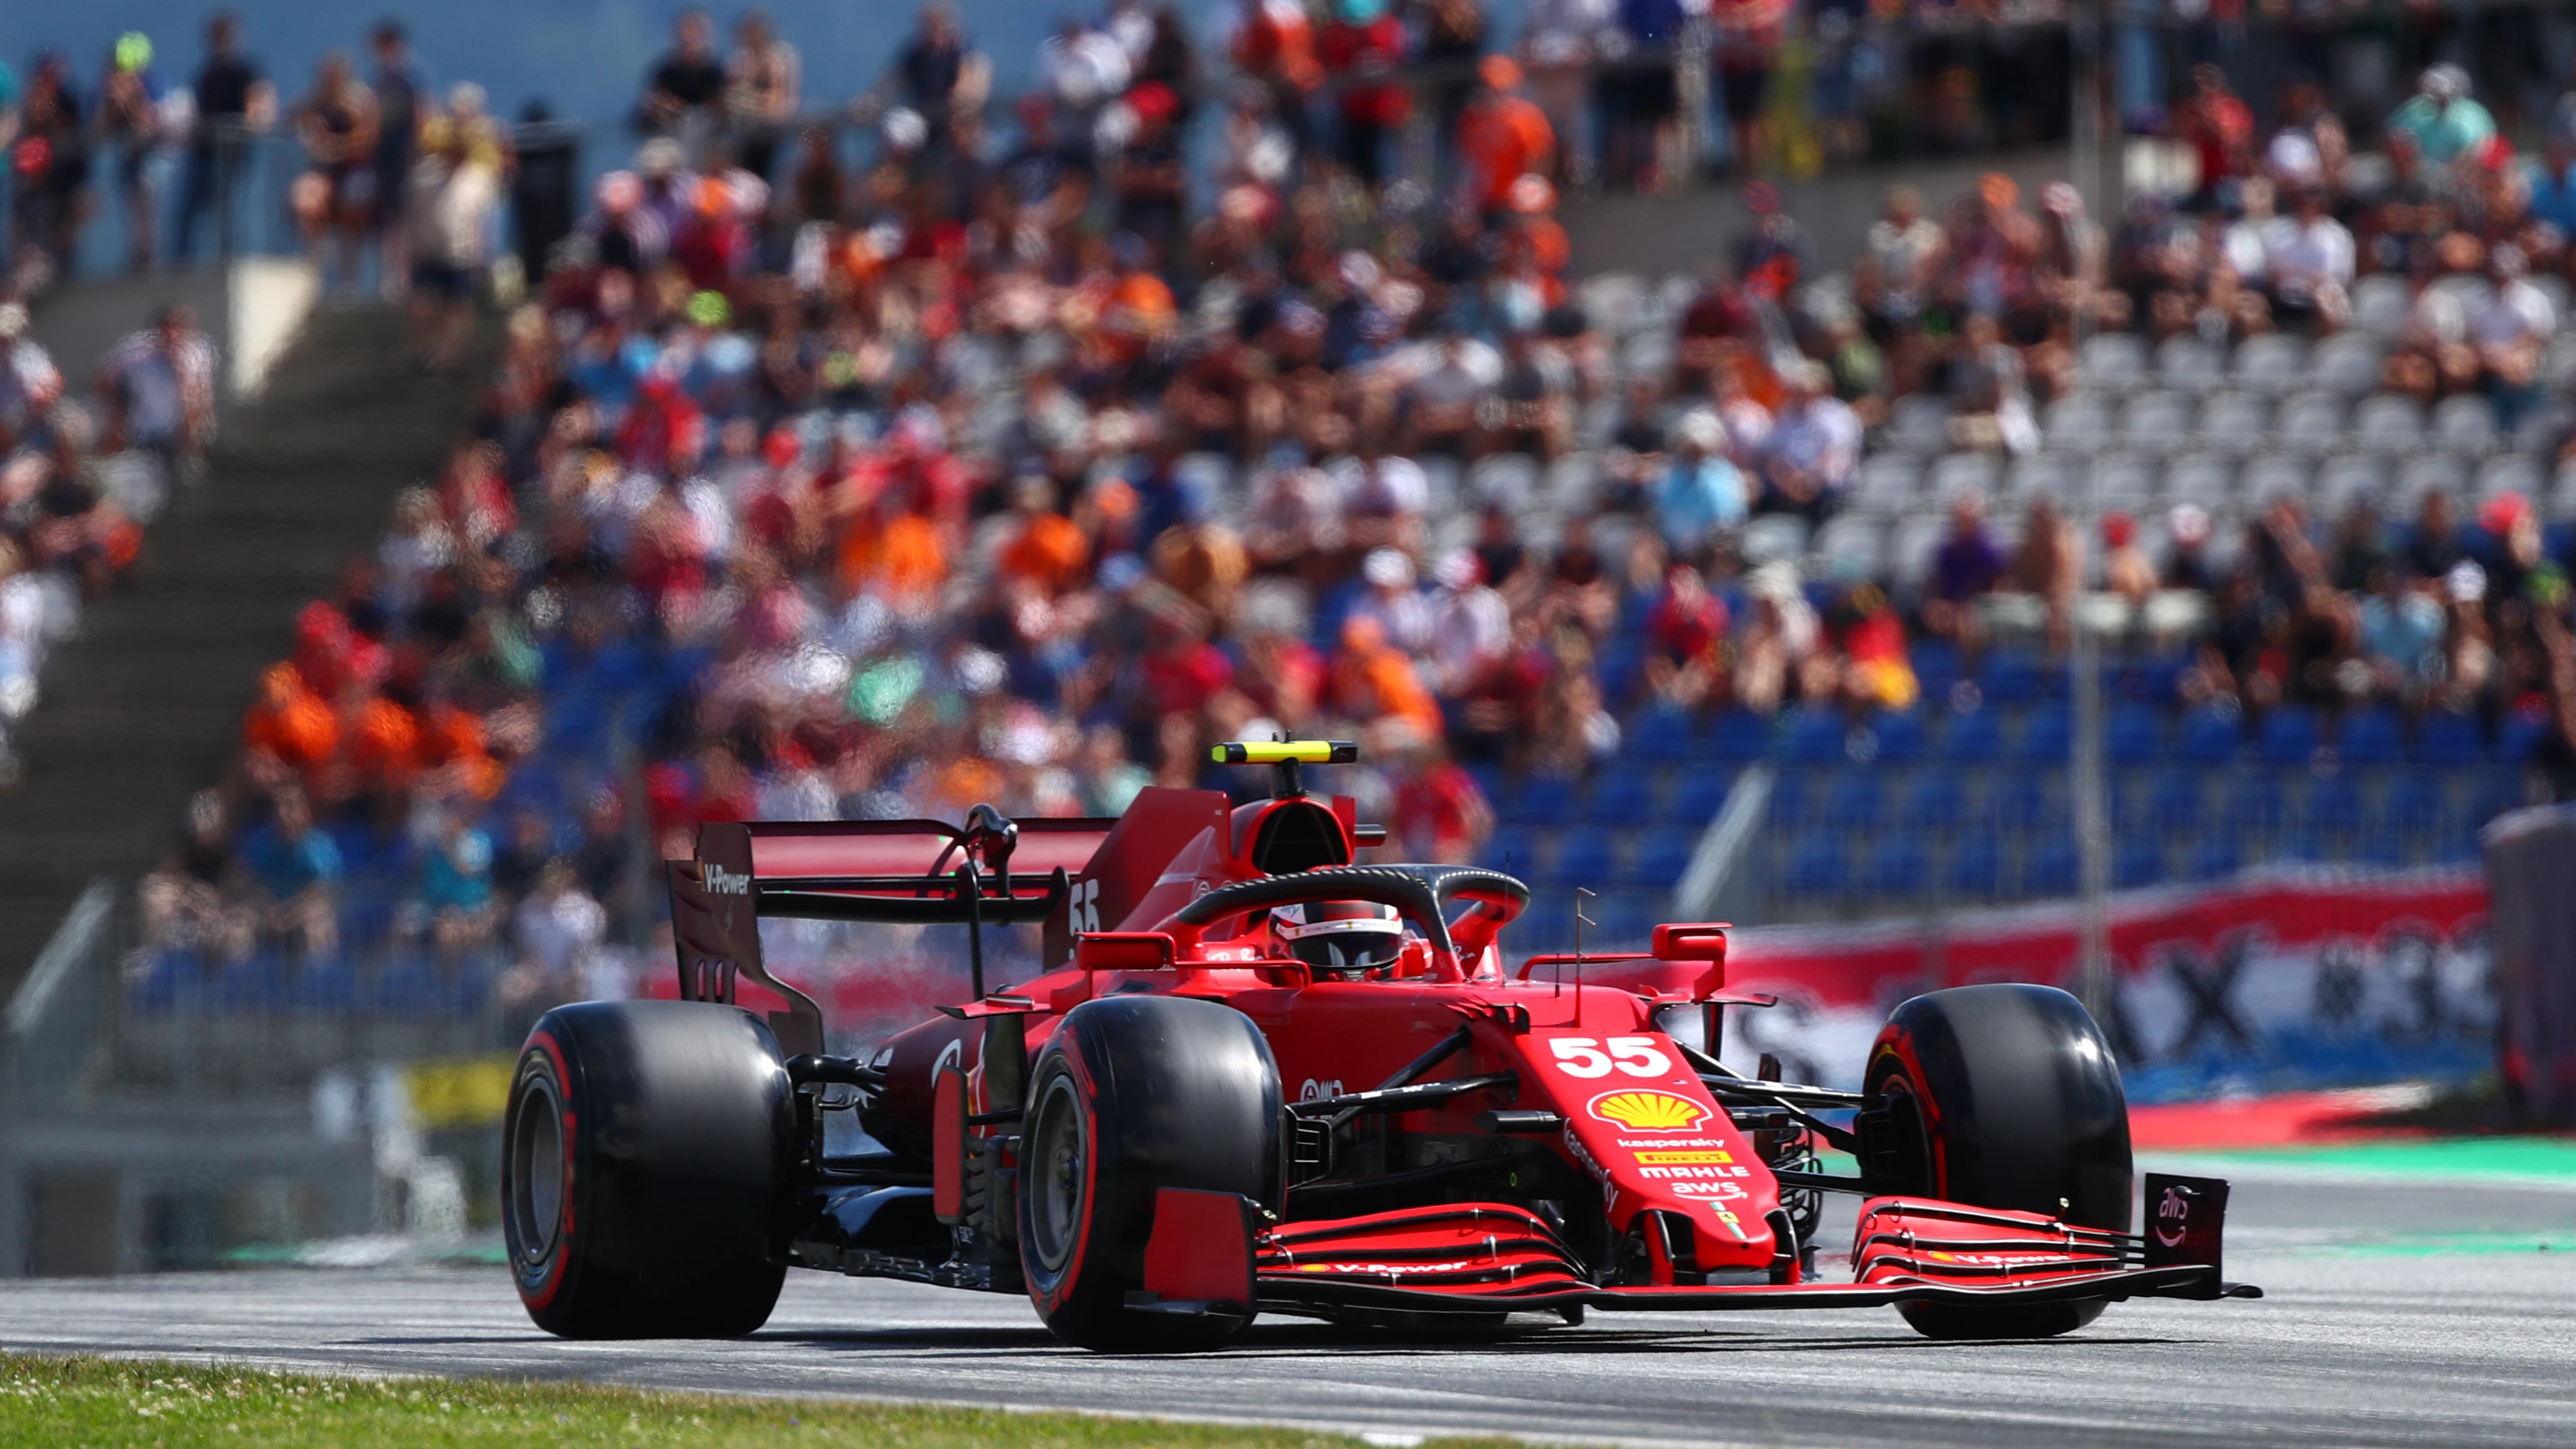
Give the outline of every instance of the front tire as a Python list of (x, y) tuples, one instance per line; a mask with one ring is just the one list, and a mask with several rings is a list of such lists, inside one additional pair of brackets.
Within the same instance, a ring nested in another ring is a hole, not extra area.
[(1033, 1303), (1052, 1332), (1069, 1343), (1104, 1352), (1187, 1352), (1220, 1348), (1248, 1322), (1246, 1318), (1142, 1312), (1127, 1307), (1126, 1295), (1144, 1288), (1144, 1258), (1158, 1191), (1164, 1187), (1234, 1193), (1275, 1209), (1282, 1195), (1281, 1098), (1276, 1066), (1260, 1030), (1244, 1014), (1213, 1002), (1136, 994), (1085, 1002), (1066, 1014), (1036, 1061), (1027, 1094), (1020, 1159), (1020, 1246), (1023, 1272)]
[[(1919, 1180), (1899, 1187), (1960, 1204), (2038, 1213), (2079, 1226), (2129, 1232), (2133, 1168), (2126, 1100), (2113, 1051), (2077, 998), (2054, 988), (2006, 982), (1936, 991), (1901, 1003), (1876, 1040), (1864, 1079), (1866, 1092), (1888, 1101), (1890, 1131), (1907, 1136), (1896, 1156), (1913, 1160)], [(2068, 1303), (2010, 1306), (1901, 1303), (1898, 1310), (1919, 1333), (1945, 1339), (2052, 1337), (2090, 1324), (2106, 1305), (2101, 1299)]]
[(575, 1004), (550, 1011), (537, 1023), (520, 1055), (505, 1120), (501, 1185), (505, 1238), (522, 1303), (541, 1329), (570, 1339), (734, 1337), (760, 1328), (774, 1307), (786, 1270), (768, 1251), (793, 1152), (793, 1114), (789, 1083), (770, 1030), (739, 1008), (711, 1003), (641, 1001)]

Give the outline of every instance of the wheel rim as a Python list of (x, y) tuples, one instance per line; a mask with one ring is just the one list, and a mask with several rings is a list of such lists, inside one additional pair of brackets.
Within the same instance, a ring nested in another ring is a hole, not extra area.
[(560, 1110), (550, 1086), (540, 1077), (529, 1080), (521, 1092), (510, 1148), (511, 1186), (510, 1209), (523, 1260), (542, 1262), (552, 1253), (560, 1222), (565, 1173)]
[(1026, 1174), (1035, 1180), (1025, 1183), (1030, 1210), (1030, 1239), (1039, 1263), (1050, 1272), (1061, 1272), (1072, 1259), (1080, 1225), (1086, 1175), (1085, 1125), (1074, 1083), (1068, 1075), (1052, 1075), (1042, 1088), (1029, 1139)]

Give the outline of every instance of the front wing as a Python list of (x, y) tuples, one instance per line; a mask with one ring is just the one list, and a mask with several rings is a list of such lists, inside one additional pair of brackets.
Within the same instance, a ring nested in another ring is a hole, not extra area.
[(1132, 1306), (1167, 1311), (1322, 1313), (1357, 1310), (1468, 1314), (1584, 1308), (1639, 1311), (1878, 1307), (1907, 1302), (2022, 1304), (2095, 1299), (2260, 1297), (2260, 1288), (2224, 1282), (2220, 1254), (2226, 1187), (2221, 1181), (2149, 1176), (2150, 1232), (2137, 1235), (2071, 1226), (2039, 1215), (1896, 1197), (1869, 1199), (1855, 1229), (1850, 1282), (1758, 1281), (1601, 1285), (1586, 1277), (1577, 1255), (1536, 1214), (1509, 1204), (1458, 1204), (1262, 1229), (1244, 1203), (1228, 1195), (1163, 1191), (1148, 1252), (1147, 1290)]

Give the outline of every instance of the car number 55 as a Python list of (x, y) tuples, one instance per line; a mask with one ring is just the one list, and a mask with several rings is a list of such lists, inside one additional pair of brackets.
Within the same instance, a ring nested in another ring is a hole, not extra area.
[(1659, 1077), (1671, 1071), (1671, 1059), (1653, 1044), (1651, 1037), (1625, 1036), (1599, 1040), (1588, 1037), (1564, 1037), (1551, 1039), (1548, 1043), (1558, 1069), (1568, 1076), (1583, 1079), (1599, 1079), (1615, 1071), (1635, 1077)]

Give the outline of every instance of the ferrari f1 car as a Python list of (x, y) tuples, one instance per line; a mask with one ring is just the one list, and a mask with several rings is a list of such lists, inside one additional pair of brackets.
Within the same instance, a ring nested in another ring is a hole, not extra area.
[[(2112, 1053), (2080, 1003), (2056, 989), (2001, 983), (1935, 991), (1900, 1004), (1877, 1039), (1856, 1093), (1743, 1075), (1720, 1063), (1723, 1011), (1768, 1003), (1726, 991), (1724, 925), (1665, 924), (1644, 953), (1539, 955), (1508, 971), (1501, 940), (1530, 897), (1521, 881), (1487, 869), (1353, 863), (1385, 833), (1357, 822), (1352, 800), (1307, 794), (1300, 765), (1356, 759), (1352, 745), (1321, 743), (1220, 746), (1219, 759), (1273, 767), (1271, 796), (1234, 807), (1223, 792), (1150, 788), (1118, 819), (1008, 819), (979, 806), (961, 828), (934, 821), (703, 826), (694, 860), (668, 865), (682, 1000), (566, 1005), (537, 1023), (518, 1062), (507, 1115), (502, 1184), (509, 1256), (526, 1309), (542, 1328), (571, 1337), (743, 1335), (766, 1322), (789, 1266), (1027, 1296), (1057, 1336), (1107, 1351), (1213, 1349), (1263, 1312), (1413, 1328), (1492, 1326), (1511, 1314), (1891, 1305), (1925, 1335), (1966, 1338), (2063, 1334), (2122, 1298), (2260, 1296), (2221, 1278), (2222, 1181), (2149, 1176), (2147, 1231), (2133, 1232), (2129, 1120)], [(966, 997), (860, 1057), (830, 1054), (818, 1004), (764, 968), (758, 922), (771, 917), (962, 926), (974, 977)], [(983, 981), (987, 930), (1040, 925), (1043, 973), (1008, 985)], [(1815, 1245), (1823, 1193), (1860, 1195), (1847, 1276), (1819, 1277)], [(827, 1154), (824, 1125), (852, 1111), (873, 1151)], [(1855, 1159), (1857, 1172), (1822, 1170), (1824, 1146)]]

